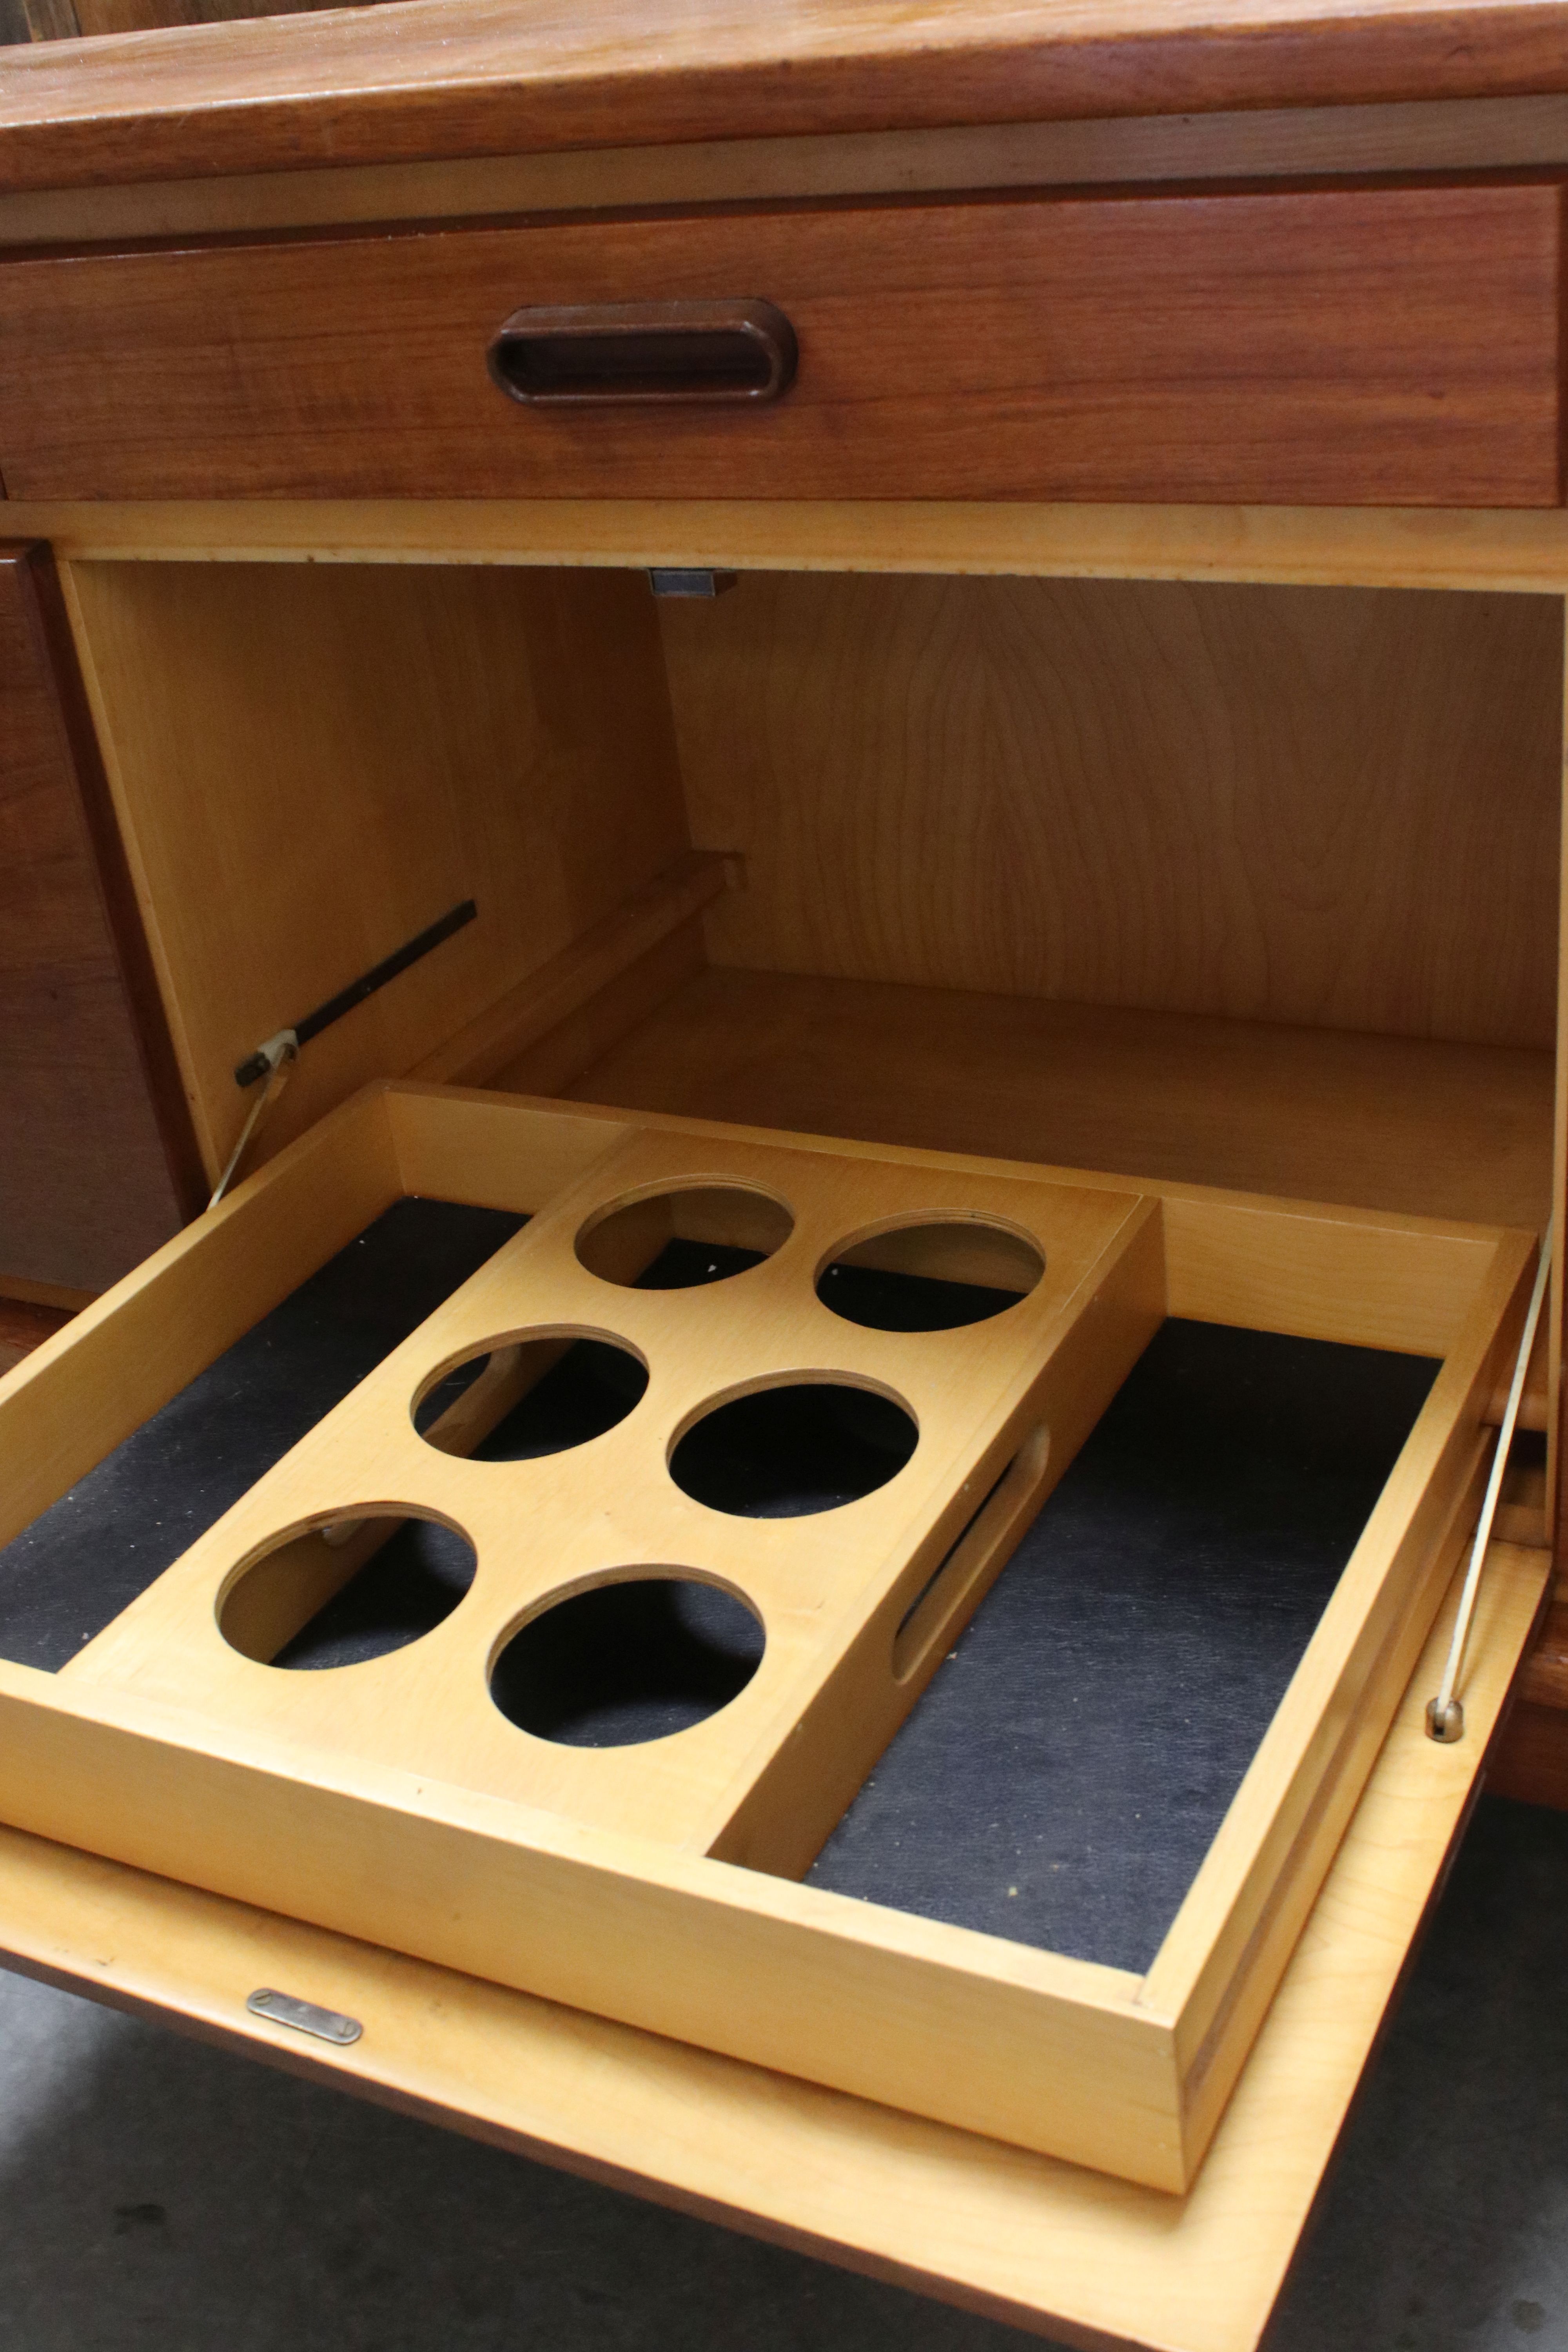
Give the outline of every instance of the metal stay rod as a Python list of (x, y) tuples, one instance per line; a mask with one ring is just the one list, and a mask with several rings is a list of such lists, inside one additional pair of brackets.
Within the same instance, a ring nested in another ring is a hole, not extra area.
[(1474, 1540), (1439, 1693), (1426, 1706), (1426, 1730), (1431, 1739), (1451, 1745), (1464, 1737), (1464, 1711), (1455, 1694), (1503, 1479), (1519, 1416), (1526, 1378), (1547, 1288), (1552, 1247), (1552, 1226), (1549, 1220), (1542, 1240), (1535, 1281)]

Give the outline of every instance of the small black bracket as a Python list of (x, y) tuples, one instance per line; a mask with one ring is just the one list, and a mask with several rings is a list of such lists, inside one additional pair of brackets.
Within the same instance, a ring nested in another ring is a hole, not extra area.
[[(477, 918), (477, 904), (471, 898), (457, 906), (332, 997), (290, 1025), (300, 1048)], [(273, 1065), (259, 1047), (235, 1067), (235, 1081), (242, 1089), (267, 1076)]]

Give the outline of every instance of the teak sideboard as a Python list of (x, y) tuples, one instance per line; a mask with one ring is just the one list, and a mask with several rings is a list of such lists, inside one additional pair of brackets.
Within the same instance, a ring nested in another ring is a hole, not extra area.
[[(552, 9), (538, 0), (431, 0), (248, 17), (201, 0), (15, 0), (0, 17), (0, 1306), (49, 1335), (0, 1382), (0, 1948), (9, 1964), (552, 2160), (1075, 2342), (1243, 2352), (1260, 2336), (1389, 2004), (1480, 1784), (1568, 1804), (1568, 1603), (1557, 1603), (1564, 1282), (1556, 1254), (1461, 1680), (1463, 1738), (1426, 1733), (1543, 1244), (1563, 1227), (1564, 266), (1568, 5), (994, 5)], [(1123, 1868), (1161, 1880), (1147, 1921), (1071, 1925), (1043, 1854), (1089, 1784), (1182, 1786)], [(874, 1790), (886, 1820), (912, 1740), (929, 1759), (904, 1860), (856, 1878)], [(976, 1892), (974, 1787), (1017, 1811), (1024, 1857)], [(405, 1618), (369, 1650), (341, 1613), (380, 1576)], [(1273, 1549), (1244, 1589), (1225, 1563), (1267, 1487)], [(1173, 1536), (1156, 1497), (1208, 1479), (1205, 1537)], [(1061, 1774), (1029, 1781), (995, 1726), (1027, 1720)], [(647, 1662), (700, 1660), (655, 1721)], [(582, 1694), (622, 1713), (601, 1738), (566, 1727)], [(1062, 1614), (1009, 1617), (1025, 1578)]]

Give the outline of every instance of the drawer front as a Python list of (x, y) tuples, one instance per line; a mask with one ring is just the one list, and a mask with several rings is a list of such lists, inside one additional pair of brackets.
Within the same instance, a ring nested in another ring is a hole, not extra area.
[(74, 1290), (104, 1288), (178, 1229), (198, 1181), (179, 1083), (150, 970), (140, 969), (128, 877), (114, 873), (113, 820), (94, 757), (53, 573), (37, 550), (0, 546), (0, 1292), (16, 1280)]
[[(14, 499), (406, 496), (1047, 499), (1542, 506), (1558, 502), (1560, 190), (1539, 185), (1074, 201), (1015, 200), (462, 229), (162, 252), (13, 260), (0, 274), (0, 466)], [(798, 370), (778, 398), (552, 405), (510, 399), (486, 368), (491, 338), (520, 306), (761, 303), (783, 312), (798, 343)]]

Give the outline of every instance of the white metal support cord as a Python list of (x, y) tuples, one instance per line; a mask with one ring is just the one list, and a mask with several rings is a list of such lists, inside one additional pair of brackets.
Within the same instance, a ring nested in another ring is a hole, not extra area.
[(268, 1110), (286, 1085), (300, 1047), (296, 1031), (283, 1030), (257, 1049), (258, 1057), (267, 1064), (268, 1076), (207, 1205), (209, 1210), (218, 1205), (236, 1173), (244, 1154)]
[(1464, 1710), (1455, 1693), (1504, 1475), (1519, 1415), (1526, 1377), (1546, 1293), (1552, 1247), (1552, 1227), (1549, 1221), (1543, 1235), (1535, 1281), (1476, 1533), (1439, 1693), (1426, 1706), (1426, 1727), (1429, 1738), (1449, 1745), (1464, 1736)]

